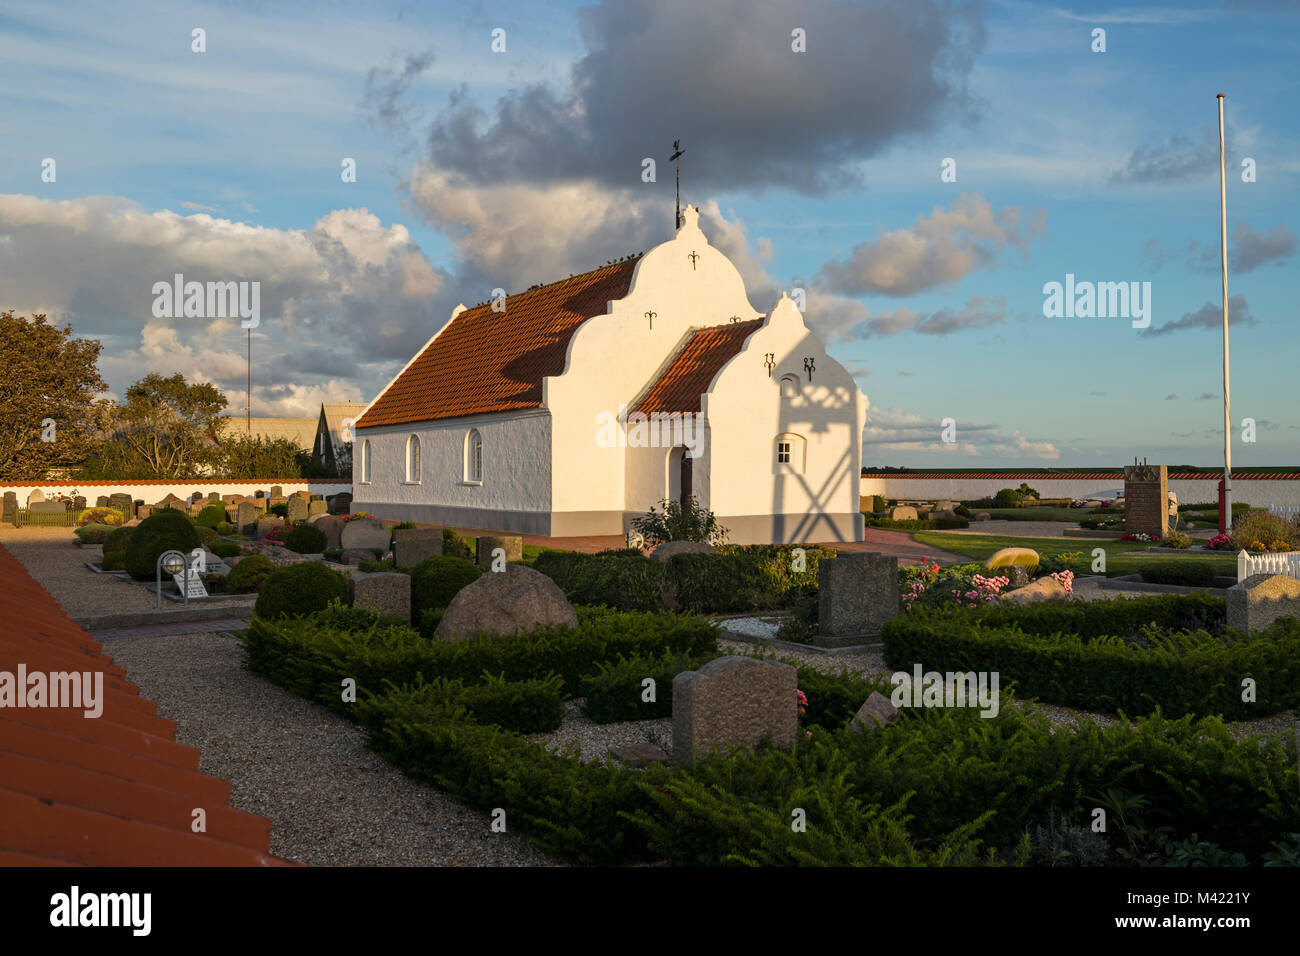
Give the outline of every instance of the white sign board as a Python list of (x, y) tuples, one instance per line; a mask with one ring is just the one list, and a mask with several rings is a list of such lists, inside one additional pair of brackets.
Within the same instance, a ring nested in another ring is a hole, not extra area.
[(201, 576), (196, 573), (172, 575), (178, 591), (189, 598), (209, 596)]

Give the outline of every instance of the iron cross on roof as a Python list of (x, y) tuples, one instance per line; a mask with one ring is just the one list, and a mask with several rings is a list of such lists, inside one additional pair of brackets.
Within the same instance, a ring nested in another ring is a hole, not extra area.
[(680, 207), (680, 165), (679, 161), (684, 152), (680, 147), (680, 140), (674, 140), (674, 152), (670, 159), (675, 165), (676, 191), (676, 208), (675, 229), (680, 229), (682, 222)]

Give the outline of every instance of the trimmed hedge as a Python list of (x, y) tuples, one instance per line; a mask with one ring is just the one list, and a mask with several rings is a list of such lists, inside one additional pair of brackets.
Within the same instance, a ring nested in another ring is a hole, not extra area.
[(864, 526), (903, 531), (938, 530), (968, 528), (970, 524), (969, 519), (962, 517), (931, 519), (903, 519), (877, 518), (864, 516)]
[(196, 525), (216, 529), (223, 523), (227, 522), (227, 512), (224, 504), (216, 504), (214, 505), (205, 505), (194, 518)]
[(430, 609), (445, 609), (460, 590), (480, 577), (483, 572), (471, 562), (464, 558), (444, 555), (425, 558), (410, 570), (412, 620), (419, 620), (423, 612)]
[(597, 662), (625, 656), (683, 653), (698, 655), (717, 652), (717, 627), (703, 620), (666, 613), (619, 614), (602, 609), (578, 608), (579, 627), (547, 627), (516, 637), (481, 635), (466, 641), (440, 644), (428, 640), (409, 627), (381, 623), (379, 616), (365, 610), (333, 607), (313, 615), (277, 621), (254, 619), (245, 635), (249, 668), (292, 690), (332, 706), (339, 703), (338, 683), (345, 675), (357, 679), (358, 693), (379, 694), (387, 680), (397, 685), (414, 684), (422, 675), (474, 683), (482, 680), (485, 673), (519, 681), (553, 673), (560, 675), (566, 696), (576, 696), (584, 676), (595, 671)]
[(324, 531), (312, 524), (303, 523), (296, 526), (284, 537), (285, 548), (300, 554), (319, 554), (323, 552), (327, 543), (327, 537)]
[(125, 526), (116, 528), (106, 535), (103, 544), (103, 550), (106, 555), (113, 552), (124, 552), (128, 541), (133, 534), (136, 526)]
[[(893, 668), (910, 671), (917, 662), (927, 671), (998, 672), (1004, 687), (1014, 682), (1022, 695), (1068, 706), (1130, 714), (1221, 715), (1228, 719), (1252, 719), (1300, 704), (1300, 621), (1283, 621), (1254, 636), (1233, 632), (1220, 636), (1202, 628), (1192, 629), (1168, 622), (1220, 613), (1209, 603), (1223, 601), (1196, 595), (1071, 604), (1017, 609), (1001, 608), (957, 614), (916, 610), (890, 621), (883, 630), (885, 661)], [(1242, 679), (1250, 677), (1256, 681), (1257, 702), (1242, 702)]]
[[(595, 663), (596, 672), (587, 676), (582, 683), (580, 695), (586, 698), (585, 713), (597, 724), (669, 717), (672, 713), (672, 682), (677, 674), (696, 669), (719, 654), (695, 655), (671, 652), (658, 657), (621, 657), (615, 662), (599, 661)], [(643, 701), (643, 679), (655, 680), (655, 701)]]
[(271, 618), (309, 614), (323, 610), (334, 600), (345, 602), (349, 599), (347, 580), (340, 574), (314, 560), (275, 569), (261, 584), (254, 611), (258, 617)]
[(1144, 582), (1160, 584), (1179, 585), (1195, 587), (1213, 587), (1216, 574), (1214, 566), (1194, 558), (1160, 561), (1142, 565), (1140, 573)]
[(268, 577), (277, 569), (269, 558), (261, 554), (250, 554), (243, 557), (234, 565), (225, 581), (226, 590), (233, 593), (246, 593), (257, 591)]
[(75, 529), (74, 534), (84, 544), (102, 544), (110, 533), (116, 530), (116, 526), (104, 524), (88, 524)]
[(194, 525), (185, 514), (177, 510), (161, 509), (143, 520), (134, 530), (127, 542), (124, 561), (126, 570), (137, 580), (153, 580), (156, 575), (156, 561), (165, 551), (175, 550), (187, 555), (201, 544)]
[(510, 682), (499, 679), (488, 679), (481, 683), (468, 686), (458, 681), (450, 681), (439, 678), (427, 683), (419, 682), (413, 687), (392, 688), (383, 696), (403, 705), (422, 710), (429, 719), (470, 720), (478, 724), (494, 725), (519, 734), (548, 733), (559, 728), (564, 712), (560, 680), (553, 676), (544, 679)]
[(664, 565), (642, 555), (607, 553), (590, 555), (566, 551), (548, 551), (537, 555), (533, 564), (534, 569), (552, 578), (571, 602), (590, 605), (602, 605), (626, 611), (650, 611), (663, 608)]
[(209, 549), (219, 557), (224, 558), (233, 557), (241, 553), (241, 547), (237, 543), (220, 540), (210, 546)]

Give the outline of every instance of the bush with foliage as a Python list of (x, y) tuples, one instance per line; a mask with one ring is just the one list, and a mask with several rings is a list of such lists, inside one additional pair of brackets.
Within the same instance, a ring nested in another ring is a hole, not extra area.
[(724, 543), (728, 534), (727, 529), (720, 525), (712, 512), (703, 508), (694, 496), (688, 496), (685, 508), (680, 501), (664, 499), (659, 502), (662, 512), (653, 507), (646, 514), (633, 519), (631, 528), (643, 537), (646, 544), (651, 546), (670, 541), (687, 541), (708, 542), (716, 547)]
[(1215, 570), (1213, 565), (1192, 558), (1186, 559), (1151, 562), (1143, 565), (1140, 573), (1143, 581), (1148, 583), (1174, 585), (1193, 587), (1213, 587), (1215, 582)]
[(443, 541), (443, 557), (455, 557), (471, 561), (474, 557), (473, 551), (466, 539), (450, 528), (444, 528), (442, 533)]
[(209, 550), (221, 558), (226, 558), (233, 557), (240, 554), (242, 549), (239, 544), (233, 542), (221, 541), (220, 540), (209, 546)]
[(666, 584), (664, 565), (639, 553), (603, 553), (591, 555), (565, 551), (548, 551), (538, 555), (533, 564), (534, 569), (550, 577), (573, 603), (589, 605), (602, 605), (621, 610), (652, 611), (663, 607)]
[[(718, 654), (696, 655), (669, 652), (657, 657), (636, 656), (629, 658), (620, 657), (615, 661), (596, 661), (594, 672), (584, 678), (579, 694), (586, 699), (585, 712), (590, 719), (598, 724), (669, 717), (672, 713), (672, 681), (679, 673), (697, 669)], [(643, 701), (644, 679), (654, 679), (656, 692), (654, 701)]]
[(94, 524), (118, 527), (124, 525), (124, 518), (122, 512), (116, 508), (102, 507), (95, 507), (82, 510), (79, 514), (77, 520), (77, 526), (82, 527)]
[(900, 591), (900, 602), (903, 610), (934, 608), (975, 608), (987, 605), (997, 600), (1011, 582), (1006, 575), (986, 574), (983, 565), (976, 563), (960, 564), (942, 568), (936, 563), (922, 568), (922, 572), (911, 580), (906, 589)]
[(152, 514), (138, 525), (128, 540), (125, 550), (125, 568), (136, 580), (151, 580), (155, 578), (157, 560), (165, 551), (175, 550), (187, 555), (201, 544), (195, 527), (182, 512), (170, 509), (163, 509)]
[(1005, 488), (998, 491), (994, 497), (993, 502), (996, 507), (1014, 507), (1018, 506), (1025, 496), (1021, 492), (1014, 489)]
[(275, 569), (261, 584), (254, 610), (258, 617), (273, 619), (285, 616), (299, 616), (325, 610), (334, 599), (345, 603), (349, 598), (347, 581), (344, 576), (314, 560)]
[(195, 522), (198, 526), (211, 528), (217, 530), (221, 524), (227, 522), (227, 513), (224, 504), (208, 504), (195, 516)]
[(276, 569), (272, 561), (263, 554), (248, 554), (241, 558), (234, 566), (227, 577), (226, 584), (227, 590), (233, 593), (250, 593), (258, 590), (266, 580)]
[(1160, 542), (1160, 547), (1183, 550), (1190, 548), (1191, 544), (1191, 538), (1187, 533), (1180, 531), (1170, 531)]
[(102, 544), (110, 533), (114, 531), (116, 527), (106, 524), (89, 524), (75, 529), (74, 533), (82, 544)]
[(196, 532), (202, 545), (209, 548), (221, 540), (219, 534), (212, 528), (199, 525), (196, 525)]
[(103, 542), (103, 548), (105, 555), (114, 552), (124, 551), (129, 540), (135, 530), (136, 526), (123, 526), (114, 529), (107, 534)]
[(231, 522), (223, 520), (215, 526), (215, 529), (219, 535), (226, 536), (234, 534), (235, 528)]
[(327, 537), (324, 531), (312, 524), (301, 523), (284, 535), (284, 543), (287, 548), (299, 554), (323, 554), (327, 541)]
[(121, 571), (125, 569), (125, 556), (123, 550), (118, 550), (111, 552), (105, 552), (101, 560), (101, 570), (106, 571)]
[(865, 526), (891, 530), (905, 531), (939, 530), (969, 528), (970, 519), (964, 517), (941, 518), (933, 519), (898, 519), (866, 517), (864, 521)]
[(460, 590), (480, 577), (482, 573), (473, 563), (463, 558), (443, 555), (427, 557), (411, 569), (411, 603), (413, 620), (418, 620), (425, 609), (445, 609)]
[(1253, 510), (1240, 517), (1234, 513), (1234, 522), (1229, 534), (1233, 550), (1253, 552), (1278, 552), (1296, 550), (1300, 537), (1300, 529), (1293, 522), (1264, 510)]
[(267, 516), (274, 516), (287, 519), (288, 508), (287, 504), (282, 503), (269, 506), (267, 510)]

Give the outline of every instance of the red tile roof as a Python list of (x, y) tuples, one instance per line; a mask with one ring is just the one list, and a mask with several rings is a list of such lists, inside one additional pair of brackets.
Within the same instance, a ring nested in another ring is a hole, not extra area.
[[(284, 865), (288, 862), (269, 855), (269, 820), (229, 808), (230, 783), (198, 772), (199, 751), (175, 742), (175, 723), (157, 717), (155, 704), (144, 698), (89, 634), (76, 625), (6, 549), (0, 548), (0, 670), (16, 676), (21, 663), (28, 672), (103, 672), (102, 714), (88, 718), (81, 707), (0, 707), (0, 865), (195, 866), (236, 865)], [(207, 832), (192, 833), (193, 809), (204, 808)]]
[(494, 312), (488, 303), (464, 311), (453, 319), (379, 397), (355, 425), (361, 428), (539, 407), (542, 399), (542, 378), (562, 374), (568, 343), (574, 331), (589, 318), (605, 313), (608, 301), (626, 297), (639, 256), (505, 298), (505, 312)]
[(696, 329), (688, 338), (667, 366), (631, 411), (647, 413), (700, 413), (701, 397), (722, 367), (739, 352), (748, 336), (762, 326), (764, 319), (744, 321)]
[[(1119, 469), (1103, 470), (1087, 472), (1062, 472), (1041, 470), (1021, 471), (921, 471), (898, 472), (880, 471), (864, 468), (861, 475), (867, 477), (918, 479), (1041, 479), (1123, 480), (1123, 471)], [(1288, 472), (1266, 472), (1234, 471), (1232, 478), (1244, 480), (1300, 480), (1300, 471)], [(1168, 471), (1168, 478), (1172, 480), (1217, 480), (1223, 477), (1222, 471)]]

